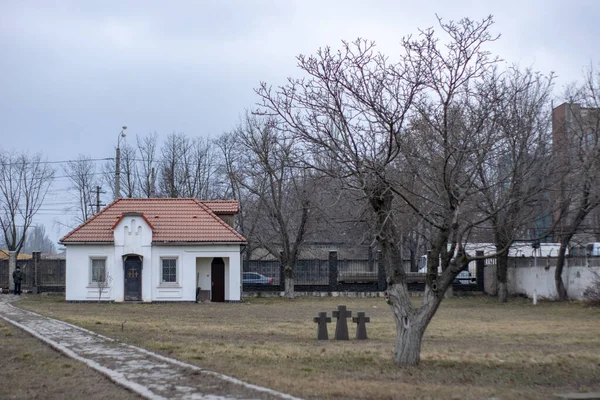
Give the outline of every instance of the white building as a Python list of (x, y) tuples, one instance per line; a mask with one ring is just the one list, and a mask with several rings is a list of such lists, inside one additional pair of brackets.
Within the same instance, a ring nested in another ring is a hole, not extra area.
[(66, 248), (66, 301), (95, 301), (99, 299), (118, 302), (129, 301), (194, 301), (198, 299), (220, 302), (241, 300), (241, 248), (246, 242), (245, 238), (232, 228), (232, 221), (239, 208), (237, 201), (199, 201), (195, 199), (118, 199), (64, 237), (60, 241)]

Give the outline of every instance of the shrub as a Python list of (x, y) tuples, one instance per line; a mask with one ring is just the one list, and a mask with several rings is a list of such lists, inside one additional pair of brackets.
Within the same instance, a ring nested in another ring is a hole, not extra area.
[(586, 301), (589, 305), (600, 307), (600, 273), (596, 272), (593, 272), (594, 277), (592, 279), (591, 285), (585, 290), (583, 294)]

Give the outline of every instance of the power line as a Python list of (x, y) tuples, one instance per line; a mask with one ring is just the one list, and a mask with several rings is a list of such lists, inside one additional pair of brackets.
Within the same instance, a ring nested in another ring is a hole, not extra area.
[[(107, 158), (84, 159), (60, 160), (62, 161), (37, 161), (31, 162), (28, 160), (27, 164), (59, 164), (76, 162), (85, 161), (91, 161), (95, 162), (100, 161), (113, 161), (116, 159), (113, 157), (109, 157)], [(16, 166), (24, 164), (21, 162), (13, 162), (11, 163), (0, 163), (0, 165), (5, 166)]]

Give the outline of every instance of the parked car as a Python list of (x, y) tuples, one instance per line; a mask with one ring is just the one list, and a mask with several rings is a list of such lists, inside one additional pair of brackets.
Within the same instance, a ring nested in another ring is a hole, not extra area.
[(254, 285), (272, 285), (273, 283), (273, 278), (270, 278), (260, 274), (252, 272), (245, 272), (243, 273), (242, 282), (243, 284)]

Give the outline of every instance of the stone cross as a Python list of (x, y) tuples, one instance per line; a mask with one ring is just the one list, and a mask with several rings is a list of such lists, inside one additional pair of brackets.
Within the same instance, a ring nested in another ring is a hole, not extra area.
[(318, 317), (314, 317), (313, 321), (318, 324), (317, 333), (317, 340), (328, 340), (328, 336), (327, 323), (328, 323), (332, 322), (331, 317), (327, 317), (327, 313), (325, 312), (319, 312), (319, 313)]
[(365, 317), (365, 313), (363, 312), (358, 312), (357, 317), (353, 317), (352, 320), (355, 323), (357, 323), (356, 335), (356, 339), (359, 340), (364, 340), (368, 339), (366, 329), (366, 323), (370, 323), (370, 317)]
[(333, 317), (337, 318), (335, 334), (335, 340), (349, 340), (348, 327), (346, 318), (351, 317), (351, 311), (347, 311), (345, 305), (339, 305), (337, 310), (332, 313)]

